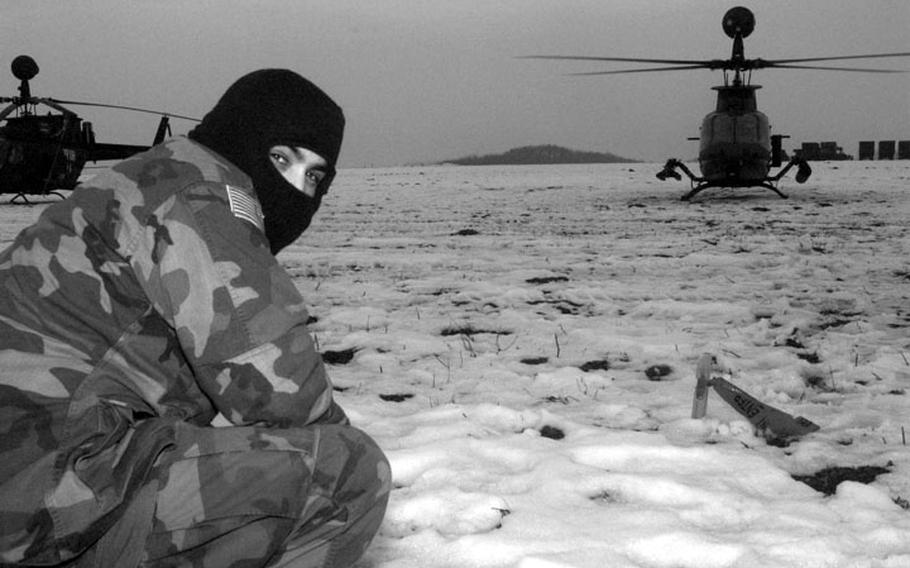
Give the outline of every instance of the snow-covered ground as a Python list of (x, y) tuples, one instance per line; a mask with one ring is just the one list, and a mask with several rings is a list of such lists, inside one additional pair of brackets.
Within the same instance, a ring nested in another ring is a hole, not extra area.
[[(339, 400), (355, 423), (374, 436), (392, 461), (395, 488), (382, 530), (358, 568), (576, 567), (695, 568), (857, 567), (893, 568), (910, 566), (910, 354), (910, 161), (818, 163), (808, 184), (783, 183), (788, 201), (762, 189), (705, 191), (692, 204), (679, 201), (689, 185), (655, 180), (656, 164), (518, 167), (422, 167), (343, 170), (309, 232), (280, 256), (317, 317), (311, 328), (328, 361)], [(704, 419), (691, 418), (696, 364), (704, 352), (717, 356), (716, 374), (768, 404), (818, 424), (819, 431), (789, 442), (758, 435), (747, 420), (711, 391)], [(0, 207), (0, 237), (5, 243), (42, 208), (4, 205)], [(836, 466), (846, 480), (826, 493), (794, 478)]]

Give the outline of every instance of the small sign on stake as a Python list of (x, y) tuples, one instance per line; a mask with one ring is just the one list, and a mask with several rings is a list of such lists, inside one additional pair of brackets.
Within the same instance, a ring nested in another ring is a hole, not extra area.
[(820, 427), (804, 417), (794, 417), (780, 410), (765, 404), (735, 385), (720, 377), (711, 377), (711, 373), (717, 362), (713, 355), (706, 353), (699, 359), (696, 370), (696, 384), (693, 402), (692, 418), (703, 418), (706, 412), (708, 392), (708, 386), (713, 387), (718, 394), (739, 413), (747, 419), (759, 432), (772, 435), (777, 438), (789, 438), (802, 436), (817, 431)]

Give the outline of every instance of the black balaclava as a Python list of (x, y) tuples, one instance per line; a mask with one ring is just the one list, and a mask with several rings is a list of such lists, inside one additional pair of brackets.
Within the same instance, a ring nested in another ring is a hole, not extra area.
[[(247, 74), (230, 86), (216, 105), (187, 136), (226, 158), (250, 177), (263, 210), (265, 231), (272, 252), (276, 253), (297, 239), (308, 226), (335, 175), (335, 167), (342, 142), (345, 120), (341, 109), (332, 99), (314, 84), (292, 71), (280, 69), (264, 69)], [(310, 198), (287, 181), (271, 162), (268, 150), (277, 145), (306, 148), (327, 160), (327, 170), (314, 198)]]

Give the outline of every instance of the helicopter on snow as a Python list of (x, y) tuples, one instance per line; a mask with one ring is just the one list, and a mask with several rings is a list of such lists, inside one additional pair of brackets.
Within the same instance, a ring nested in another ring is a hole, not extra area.
[[(29, 81), (37, 75), (39, 68), (31, 57), (22, 54), (12, 61), (11, 69), (14, 76), (20, 80), (19, 97), (0, 97), (0, 103), (10, 103), (0, 113), (0, 121), (6, 121), (0, 128), (0, 194), (14, 194), (11, 203), (21, 199), (28, 204), (28, 195), (61, 195), (57, 190), (74, 188), (87, 161), (122, 159), (150, 148), (147, 146), (96, 142), (91, 122), (85, 121), (63, 105), (91, 106), (118, 109), (162, 115), (152, 145), (162, 141), (171, 134), (169, 121), (171, 117), (194, 121), (198, 119), (157, 111), (118, 105), (59, 100), (32, 96)], [(60, 113), (37, 114), (37, 107), (40, 103)]]
[(793, 167), (797, 167), (796, 182), (803, 183), (812, 175), (808, 161), (796, 156), (775, 174), (770, 173), (772, 167), (781, 167), (783, 135), (771, 135), (768, 117), (757, 109), (756, 91), (761, 86), (750, 84), (752, 70), (768, 68), (790, 68), (900, 74), (901, 70), (794, 65), (800, 63), (854, 59), (910, 56), (910, 52), (776, 60), (746, 59), (742, 40), (753, 32), (756, 18), (747, 7), (734, 7), (726, 12), (722, 21), (724, 31), (733, 41), (731, 58), (724, 60), (693, 60), (544, 55), (527, 56), (523, 58), (646, 63), (668, 65), (660, 67), (578, 73), (573, 75), (600, 75), (694, 69), (724, 70), (724, 85), (712, 87), (717, 93), (716, 109), (704, 117), (699, 137), (689, 140), (700, 140), (698, 159), (701, 176), (696, 176), (681, 160), (670, 158), (656, 177), (662, 180), (671, 177), (680, 181), (679, 169), (690, 179), (691, 190), (681, 198), (688, 201), (702, 191), (713, 187), (722, 188), (764, 187), (784, 198), (788, 197), (777, 188), (777, 184)]

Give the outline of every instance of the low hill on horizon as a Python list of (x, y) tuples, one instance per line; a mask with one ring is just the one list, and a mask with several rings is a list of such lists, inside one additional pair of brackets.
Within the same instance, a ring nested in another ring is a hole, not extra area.
[(439, 162), (438, 164), (473, 165), (525, 165), (558, 164), (611, 163), (633, 163), (638, 161), (607, 153), (580, 151), (553, 145), (536, 145), (517, 147), (500, 154), (492, 154), (479, 156), (475, 155)]

